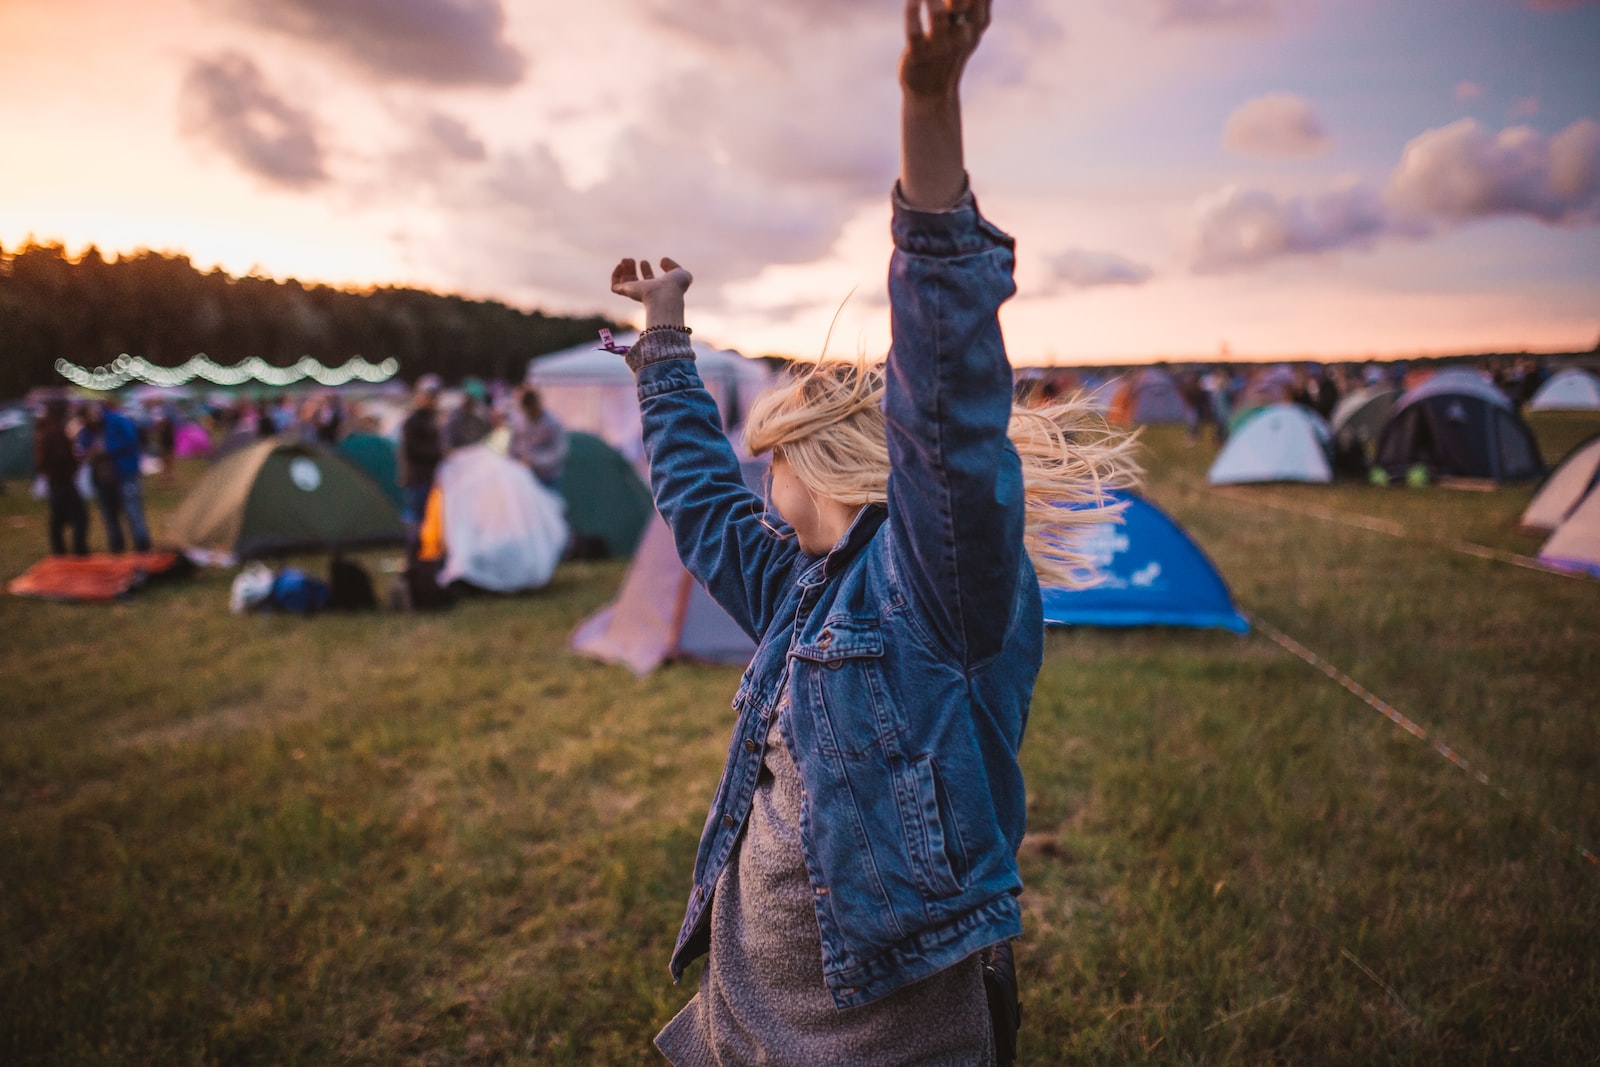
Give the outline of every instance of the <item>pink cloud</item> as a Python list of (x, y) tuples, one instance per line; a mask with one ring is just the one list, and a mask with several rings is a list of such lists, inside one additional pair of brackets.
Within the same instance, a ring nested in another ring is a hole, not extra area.
[(1389, 199), (1398, 210), (1415, 217), (1455, 223), (1493, 216), (1529, 216), (1552, 225), (1576, 225), (1600, 221), (1600, 124), (1584, 118), (1550, 138), (1530, 128), (1517, 125), (1494, 135), (1473, 119), (1464, 119), (1445, 127), (1428, 131), (1409, 142), (1390, 183)]
[(1324, 154), (1332, 145), (1323, 122), (1309, 101), (1294, 94), (1275, 92), (1251, 100), (1240, 106), (1228, 119), (1224, 132), (1224, 141), (1228, 148), (1241, 155), (1272, 159), (1304, 158)]
[(1462, 81), (1456, 86), (1454, 94), (1457, 101), (1462, 102), (1469, 102), (1482, 98), (1483, 90), (1480, 84), (1470, 81)]

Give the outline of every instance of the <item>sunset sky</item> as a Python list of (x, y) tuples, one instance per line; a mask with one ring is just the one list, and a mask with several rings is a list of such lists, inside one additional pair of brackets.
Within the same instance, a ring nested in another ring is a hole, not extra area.
[[(832, 350), (880, 352), (886, 345), (887, 194), (897, 169), (897, 62), (903, 16), (898, 0), (142, 0), (0, 0), (0, 242), (12, 250), (29, 237), (112, 254), (143, 247), (187, 253), (200, 266), (342, 285), (408, 284), (560, 312), (631, 313), (605, 286), (617, 257), (673, 255), (696, 274), (690, 314), (698, 336), (751, 353), (816, 354), (842, 302)], [(1004, 313), (1014, 363), (1069, 363), (1164, 358), (1327, 356), (1593, 347), (1600, 334), (1600, 3), (1593, 0), (994, 0), (994, 24), (966, 80), (968, 163), (984, 212), (1018, 238), (1018, 296)]]

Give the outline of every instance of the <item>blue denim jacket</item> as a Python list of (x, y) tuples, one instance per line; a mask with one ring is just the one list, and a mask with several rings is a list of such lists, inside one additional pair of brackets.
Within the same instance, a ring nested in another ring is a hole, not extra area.
[(891, 466), (887, 506), (865, 507), (843, 539), (823, 559), (804, 554), (747, 487), (681, 334), (648, 334), (637, 384), (654, 495), (688, 569), (759, 645), (733, 700), (736, 723), (726, 765), (699, 844), (691, 899), (670, 965), (675, 979), (708, 948), (711, 897), (749, 814), (771, 721), (786, 693), (791, 703), (779, 726), (804, 786), (801, 833), (822, 944), (824, 978), (838, 1009), (866, 1004), (1021, 931), (1016, 853), (1025, 825), (1025, 793), (1017, 755), (1042, 654), (1043, 628), (1039, 585), (1023, 549), (1023, 490), (1019, 459), (1007, 436), (1013, 385), (996, 312), (1013, 291), (1013, 241), (983, 219), (969, 196), (950, 213), (922, 213), (896, 202), (890, 284), (893, 334), (885, 398)]

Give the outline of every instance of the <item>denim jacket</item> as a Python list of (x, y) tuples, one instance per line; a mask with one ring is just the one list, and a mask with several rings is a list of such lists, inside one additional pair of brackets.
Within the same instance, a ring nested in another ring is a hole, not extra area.
[(1025, 793), (1017, 756), (1044, 644), (1040, 590), (1023, 548), (1023, 490), (1019, 459), (1007, 436), (1013, 384), (996, 312), (1013, 291), (1013, 240), (983, 219), (969, 195), (949, 213), (915, 212), (896, 198), (890, 283), (893, 337), (884, 403), (891, 461), (887, 506), (868, 506), (825, 558), (806, 555), (746, 485), (683, 335), (647, 334), (637, 384), (654, 495), (687, 568), (759, 645), (732, 701), (737, 725), (698, 849), (690, 901), (670, 965), (674, 979), (709, 947), (710, 899), (749, 814), (772, 718), (790, 701), (778, 727), (804, 785), (801, 836), (822, 941), (824, 978), (837, 1009), (863, 1005), (1021, 932), (1016, 853), (1025, 825)]

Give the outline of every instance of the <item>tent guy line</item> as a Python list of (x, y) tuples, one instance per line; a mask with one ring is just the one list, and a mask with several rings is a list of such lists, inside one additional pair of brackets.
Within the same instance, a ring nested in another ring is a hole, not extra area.
[[(1364, 515), (1345, 513), (1333, 509), (1292, 504), (1262, 494), (1241, 492), (1217, 487), (1207, 487), (1206, 491), (1229, 499), (1256, 504), (1325, 521), (1346, 525), (1416, 543), (1442, 546), (1464, 554), (1512, 565), (1546, 574), (1590, 581), (1597, 580), (1589, 574), (1550, 566), (1534, 558), (1465, 541), (1457, 541), (1413, 535), (1401, 524)], [(1200, 492), (1200, 488), (1185, 485), (1191, 491)]]
[[(1427, 744), (1442, 757), (1480, 784), (1492, 789), (1503, 799), (1531, 815), (1531, 809), (1503, 787), (1493, 782), (1486, 773), (1473, 767), (1469, 761), (1442, 740), (1429, 736), (1429, 731), (1306, 646), (1242, 607), (1241, 612), (1254, 628), (1284, 649), (1318, 670), (1420, 741)], [(1547, 831), (1564, 843), (1572, 845), (1581, 857), (1593, 865), (1600, 866), (1600, 856), (1579, 842), (1573, 834), (1557, 827), (1541, 816), (1533, 815)]]

